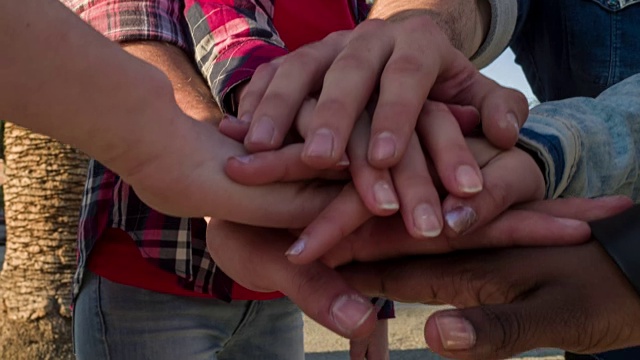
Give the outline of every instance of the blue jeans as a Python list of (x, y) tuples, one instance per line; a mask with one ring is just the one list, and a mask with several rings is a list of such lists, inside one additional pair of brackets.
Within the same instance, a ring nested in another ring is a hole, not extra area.
[(237, 359), (296, 360), (304, 359), (303, 338), (303, 324), (301, 314), (297, 307), (286, 298), (264, 301), (235, 301), (228, 303), (219, 300), (184, 297), (159, 293), (114, 283), (87, 271), (81, 290), (74, 308), (74, 344), (77, 358), (81, 360), (136, 359), (173, 360), (177, 359), (204, 360), (233, 360)]
[(602, 353), (589, 355), (578, 355), (567, 353), (565, 357), (568, 360), (633, 360), (638, 359), (638, 355), (640, 351), (640, 347), (634, 347), (632, 348), (622, 349), (618, 350), (610, 351)]

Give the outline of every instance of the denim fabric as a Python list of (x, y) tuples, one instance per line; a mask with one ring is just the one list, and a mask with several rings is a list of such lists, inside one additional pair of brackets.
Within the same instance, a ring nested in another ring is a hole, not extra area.
[(511, 46), (516, 56), (516, 61), (521, 65), (532, 88), (539, 100), (544, 101), (556, 100), (578, 96), (594, 97), (610, 86), (640, 72), (640, 0), (518, 0), (519, 13), (518, 22)]
[(557, 101), (543, 103), (533, 108), (520, 136), (521, 145), (537, 155), (546, 166), (547, 198), (568, 197), (596, 197), (606, 195), (620, 194), (632, 197), (636, 202), (640, 202), (640, 73), (611, 87), (595, 98), (580, 97)]
[(597, 354), (589, 355), (578, 355), (570, 353), (566, 353), (565, 358), (567, 360), (635, 360), (639, 358), (640, 352), (640, 347), (634, 347), (625, 349), (611, 351)]
[[(592, 197), (613, 194), (625, 194), (640, 202), (640, 74), (640, 57), (640, 0), (518, 0), (519, 9), (518, 20), (511, 46), (535, 94), (544, 103), (534, 108), (521, 134), (521, 144), (539, 157), (546, 166), (547, 197), (573, 196)], [(568, 353), (567, 359), (594, 359), (605, 360), (640, 359), (640, 348), (632, 348), (599, 354), (576, 356)]]
[(192, 298), (158, 293), (111, 282), (87, 271), (74, 310), (74, 344), (78, 360), (135, 360), (140, 359), (169, 360), (181, 359), (198, 360), (234, 360), (241, 359), (296, 360), (304, 359), (302, 317), (297, 307), (286, 298), (266, 301), (233, 301), (229, 303), (220, 300)]

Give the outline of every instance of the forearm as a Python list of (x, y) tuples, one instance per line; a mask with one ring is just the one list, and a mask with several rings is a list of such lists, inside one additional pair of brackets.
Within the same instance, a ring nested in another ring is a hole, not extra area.
[(176, 102), (183, 112), (196, 120), (217, 124), (222, 116), (218, 107), (214, 102), (208, 87), (189, 56), (184, 51), (177, 47), (166, 43), (147, 41), (131, 42), (123, 43), (122, 47), (129, 53), (161, 70), (169, 79), (173, 87)]
[(117, 171), (127, 171), (129, 167), (135, 167), (134, 159), (122, 155), (134, 152), (141, 160), (161, 146), (155, 139), (171, 138), (174, 121), (182, 115), (175, 103), (170, 83), (162, 73), (127, 54), (85, 24), (56, 1), (25, 0), (18, 4), (4, 1), (0, 3), (0, 44), (5, 55), (0, 56), (0, 117), (71, 144), (95, 157)]
[(449, 38), (453, 45), (470, 58), (481, 46), (489, 30), (491, 19), (491, 10), (488, 0), (447, 0), (443, 1), (433, 0), (407, 0), (403, 1), (391, 0), (378, 0), (371, 11), (369, 18), (377, 18), (393, 20), (397, 20), (417, 14), (428, 14)]
[(630, 195), (636, 202), (640, 200), (640, 100), (640, 75), (636, 75), (610, 88), (595, 99), (585, 98), (575, 98), (542, 104), (533, 109), (521, 134), (521, 143), (535, 153), (544, 165), (547, 184), (547, 197), (553, 198), (563, 196), (593, 197), (613, 194)]

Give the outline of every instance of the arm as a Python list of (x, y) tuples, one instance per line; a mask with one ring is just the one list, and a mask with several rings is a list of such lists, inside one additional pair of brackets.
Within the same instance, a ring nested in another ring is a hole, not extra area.
[[(177, 105), (171, 82), (162, 71), (128, 54), (96, 32), (57, 2), (28, 0), (17, 5), (0, 2), (0, 45), (7, 56), (0, 56), (0, 117), (71, 144), (86, 152), (122, 176), (150, 206), (172, 215), (187, 216), (212, 215), (238, 222), (251, 217), (256, 224), (296, 227), (304, 226), (328, 203), (338, 190), (298, 184), (276, 184), (266, 187), (245, 187), (229, 181), (221, 169), (229, 156), (244, 154), (242, 146), (223, 136), (211, 125), (195, 121), (183, 113)], [(256, 199), (265, 202), (257, 205)], [(227, 208), (221, 204), (233, 204)]]
[[(0, 3), (0, 43), (6, 56), (0, 57), (0, 75), (3, 80), (0, 84), (0, 117), (74, 145), (108, 164), (115, 169), (126, 173), (135, 167), (135, 160), (120, 155), (136, 150), (140, 158), (144, 158), (160, 147), (150, 138), (170, 136), (174, 122), (181, 115), (175, 103), (169, 81), (161, 72), (127, 54), (95, 32), (57, 2), (24, 1), (18, 7), (6, 2)], [(146, 117), (155, 117), (156, 123), (141, 121)], [(103, 134), (98, 138), (90, 138), (87, 134)], [(151, 134), (147, 138), (140, 134)], [(97, 96), (85, 96), (90, 93)]]
[(595, 197), (610, 194), (618, 194), (630, 196), (636, 201), (640, 200), (640, 124), (640, 75), (636, 75), (608, 89), (595, 99), (587, 98), (575, 98), (542, 104), (533, 109), (521, 134), (521, 144), (538, 156), (544, 170), (547, 185), (546, 196), (551, 198), (576, 196), (583, 197)]

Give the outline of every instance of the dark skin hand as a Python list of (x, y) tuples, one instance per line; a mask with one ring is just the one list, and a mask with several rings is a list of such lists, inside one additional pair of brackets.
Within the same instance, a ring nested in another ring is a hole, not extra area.
[[(412, 255), (442, 253), (465, 249), (528, 246), (556, 246), (582, 243), (589, 240), (589, 229), (586, 223), (566, 220), (572, 219), (588, 221), (611, 216), (629, 207), (632, 202), (626, 198), (615, 197), (600, 200), (582, 199), (543, 201), (528, 204), (506, 212), (491, 223), (469, 236), (451, 240), (441, 236), (430, 241), (418, 241), (405, 232), (400, 218), (375, 219), (352, 234), (324, 256), (322, 260), (300, 265), (291, 263), (283, 254), (296, 237), (288, 231), (245, 226), (224, 221), (210, 220), (207, 233), (207, 247), (217, 265), (238, 283), (247, 288), (258, 291), (279, 291), (286, 295), (314, 320), (335, 332), (351, 339), (362, 339), (373, 331), (376, 320), (371, 303), (357, 291), (333, 267), (355, 261), (367, 262)], [(359, 273), (363, 280), (363, 289), (379, 293), (379, 272)], [(403, 283), (401, 277), (396, 284)]]
[(397, 301), (452, 304), (459, 309), (439, 311), (429, 318), (425, 326), (425, 340), (432, 350), (448, 358), (463, 359), (501, 359), (535, 348), (544, 347), (560, 348), (578, 353), (593, 353), (640, 345), (640, 297), (616, 265), (597, 242), (591, 241), (582, 245), (544, 248), (523, 248), (460, 253), (438, 256), (424, 256), (379, 263), (353, 265), (343, 268), (341, 272), (353, 286), (364, 293), (381, 295)]

